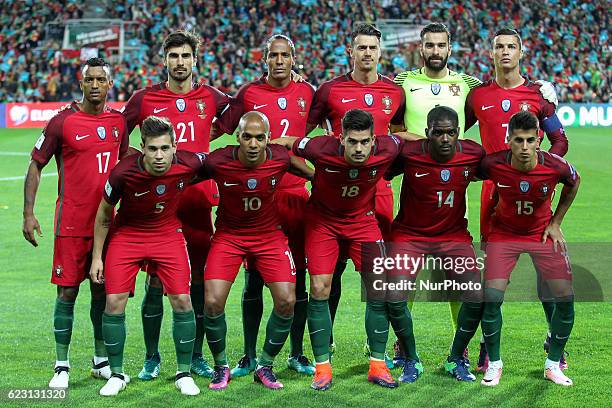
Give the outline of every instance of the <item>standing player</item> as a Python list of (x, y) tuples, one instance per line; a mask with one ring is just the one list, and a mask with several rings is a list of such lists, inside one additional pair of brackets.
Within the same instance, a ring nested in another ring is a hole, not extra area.
[[(144, 120), (141, 126), (142, 153), (123, 160), (112, 170), (104, 189), (104, 196), (100, 202), (95, 221), (95, 233), (90, 276), (93, 281), (106, 287), (106, 306), (103, 318), (104, 341), (108, 351), (112, 375), (100, 392), (101, 396), (114, 396), (124, 389), (129, 381), (123, 370), (123, 354), (126, 337), (125, 310), (129, 295), (134, 292), (136, 276), (143, 261), (155, 262), (157, 273), (163, 284), (173, 309), (173, 335), (177, 357), (176, 387), (185, 395), (197, 395), (200, 391), (189, 374), (195, 333), (195, 319), (189, 294), (190, 278), (190, 268), (186, 246), (177, 214), (180, 195), (187, 185), (202, 168), (202, 156), (189, 152), (177, 152), (173, 125), (167, 119), (152, 116)], [(120, 199), (121, 203), (117, 216), (113, 222), (114, 209)], [(102, 259), (105, 241), (107, 246), (105, 261)]]
[[(175, 129), (178, 151), (184, 150), (192, 152), (208, 152), (212, 122), (228, 106), (229, 98), (214, 88), (203, 84), (195, 84), (192, 71), (196, 64), (199, 41), (193, 34), (183, 31), (170, 33), (163, 43), (164, 63), (168, 72), (167, 81), (135, 92), (128, 102), (124, 111), (130, 132), (146, 118), (151, 115), (161, 115), (169, 117)], [(193, 275), (191, 284), (192, 302), (196, 316), (196, 338), (192, 363), (192, 371), (197, 374), (208, 377), (212, 376), (212, 371), (202, 356), (202, 345), (204, 337), (203, 318), (203, 286), (202, 275), (213, 231), (211, 209), (216, 203), (216, 187), (212, 181), (207, 181), (188, 187), (180, 199), (178, 215), (183, 224), (183, 233), (186, 240)], [(142, 304), (141, 312), (146, 350), (145, 364), (138, 378), (145, 380), (156, 378), (159, 374), (161, 360), (158, 349), (160, 329), (163, 318), (163, 291), (159, 280), (154, 274), (155, 265), (147, 265), (150, 274)]]
[[(254, 111), (262, 112), (268, 117), (270, 124), (270, 138), (274, 139), (288, 135), (303, 135), (306, 130), (307, 120), (314, 92), (313, 87), (306, 82), (294, 82), (291, 78), (291, 71), (294, 64), (295, 50), (293, 42), (286, 36), (278, 34), (267, 39), (265, 51), (265, 58), (268, 74), (243, 86), (232, 100), (229, 107), (222, 115), (218, 123), (221, 130), (231, 135), (238, 125), (240, 119), (245, 112)], [(296, 301), (290, 337), (291, 348), (288, 366), (299, 373), (312, 375), (315, 369), (303, 353), (303, 336), (305, 327), (308, 297), (305, 284), (306, 262), (304, 251), (304, 222), (303, 213), (309, 194), (303, 179), (287, 173), (280, 181), (275, 198), (277, 210), (288, 238), (289, 244), (296, 265)], [(242, 315), (244, 335), (244, 355), (231, 372), (232, 378), (246, 375), (256, 368), (256, 346), (259, 327), (263, 312), (263, 279), (257, 271), (251, 268), (245, 272), (245, 285), (242, 298)]]
[[(87, 276), (92, 251), (95, 213), (100, 199), (100, 192), (109, 172), (127, 151), (128, 143), (125, 120), (120, 113), (105, 106), (107, 92), (113, 84), (110, 67), (101, 58), (92, 58), (87, 61), (81, 71), (82, 77), (80, 84), (84, 96), (80, 102), (73, 102), (49, 121), (32, 151), (32, 158), (26, 175), (24, 191), (23, 232), (25, 239), (34, 246), (38, 246), (34, 231), (41, 235), (41, 228), (34, 214), (34, 204), (42, 170), (52, 157), (56, 158), (59, 176), (54, 228), (54, 256), (51, 282), (58, 286), (54, 312), (54, 331), (56, 347), (55, 373), (49, 384), (50, 388), (68, 388), (70, 366), (68, 356), (74, 317), (74, 307), (81, 283)], [(110, 378), (110, 371), (102, 333), (102, 315), (105, 305), (104, 286), (90, 282), (91, 298), (90, 315), (94, 330), (95, 350), (93, 359), (92, 376)]]
[[(460, 134), (458, 114), (452, 108), (441, 106), (432, 109), (427, 116), (427, 139), (406, 142), (394, 165), (392, 175), (403, 174), (399, 213), (394, 221), (389, 258), (394, 258), (397, 254), (422, 260), (429, 254), (435, 259), (454, 260), (455, 268), (445, 270), (448, 279), (454, 279), (460, 282), (480, 282), (480, 273), (476, 265), (476, 258), (466, 221), (466, 189), (474, 177), (476, 169), (485, 154), (481, 146), (470, 140), (458, 140)], [(465, 291), (465, 302), (460, 304), (458, 322), (451, 354), (446, 365), (447, 370), (457, 379), (463, 381), (474, 381), (475, 377), (469, 372), (469, 362), (462, 353), (480, 324), (481, 304), (476, 292)], [(406, 303), (407, 293), (392, 293), (403, 297), (390, 303), (393, 313), (403, 318), (401, 327), (394, 327), (403, 348), (406, 352), (406, 360), (399, 382), (415, 382), (423, 372), (423, 366), (417, 354), (411, 315)], [(396, 270), (394, 279), (408, 279), (415, 282), (419, 269), (413, 270)]]
[[(478, 120), (482, 144), (488, 154), (507, 149), (508, 143), (508, 125), (510, 117), (517, 112), (526, 111), (534, 113), (541, 124), (540, 128), (547, 136), (551, 143), (550, 152), (562, 156), (568, 151), (568, 142), (565, 132), (555, 112), (555, 105), (543, 98), (540, 85), (529, 81), (520, 74), (520, 61), (523, 55), (521, 38), (515, 30), (506, 28), (498, 31), (493, 39), (491, 55), (495, 68), (495, 79), (484, 83), (470, 92), (465, 106), (466, 130)], [(496, 188), (492, 182), (486, 181), (482, 185), (480, 223), (482, 242), (486, 242), (488, 237), (487, 229), (490, 224), (490, 218), (497, 200)], [(555, 303), (543, 299), (542, 303), (549, 327)], [(550, 339), (550, 332), (545, 341), (546, 349)], [(479, 368), (486, 362), (479, 361)], [(564, 357), (561, 366), (566, 366)]]
[[(351, 34), (351, 42), (350, 55), (353, 60), (353, 71), (335, 78), (322, 84), (315, 94), (312, 107), (309, 114), (306, 134), (319, 125), (330, 130), (337, 136), (342, 132), (341, 120), (349, 109), (362, 109), (373, 115), (374, 127), (374, 134), (379, 135), (388, 134), (390, 125), (403, 128), (402, 121), (404, 110), (405, 96), (402, 88), (378, 73), (377, 68), (381, 54), (380, 44), (381, 32), (370, 24), (361, 24)], [(381, 178), (377, 188), (375, 214), (384, 237), (388, 236), (393, 218), (393, 193), (390, 183)], [(341, 294), (341, 276), (346, 266), (346, 255), (341, 255), (335, 269), (329, 304), (332, 321), (334, 320)], [(330, 337), (330, 350), (334, 350), (333, 333)]]
[[(382, 135), (374, 136), (374, 123), (372, 115), (366, 111), (354, 109), (347, 112), (342, 121), (342, 131), (339, 137), (324, 136), (313, 138), (283, 138), (273, 141), (292, 149), (294, 154), (310, 161), (315, 167), (312, 194), (303, 217), (309, 220), (306, 227), (306, 253), (310, 277), (310, 298), (308, 306), (308, 324), (316, 365), (315, 375), (311, 387), (316, 390), (328, 390), (332, 383), (332, 369), (330, 361), (329, 342), (332, 325), (329, 302), (334, 269), (343, 246), (361, 274), (368, 274), (362, 268), (362, 256), (373, 255), (368, 253), (373, 243), (379, 251), (382, 237), (374, 212), (376, 185), (399, 152), (402, 142), (394, 136)], [(398, 387), (384, 361), (390, 318), (385, 302), (368, 298), (365, 322), (371, 354), (368, 380), (384, 387), (393, 388)]]
[(281, 350), (289, 334), (293, 318), (296, 273), (293, 261), (275, 204), (276, 191), (290, 164), (290, 158), (286, 150), (280, 146), (269, 145), (270, 129), (267, 117), (260, 112), (252, 111), (245, 114), (239, 121), (237, 139), (240, 146), (229, 146), (212, 152), (206, 162), (207, 171), (220, 187), (220, 200), (216, 223), (216, 228), (204, 274), (205, 286), (205, 324), (207, 340), (215, 361), (214, 376), (208, 388), (215, 390), (227, 389), (230, 375), (225, 349), (227, 332), (225, 305), (232, 285), (244, 260), (249, 258), (271, 291), (274, 306), (267, 323), (265, 344), (254, 373), (254, 379), (268, 389), (282, 388), (283, 384), (278, 381), (272, 369), (274, 358)]
[[(483, 385), (494, 386), (499, 383), (503, 366), (500, 354), (500, 346), (502, 323), (501, 306), (511, 273), (521, 253), (529, 253), (539, 277), (540, 285), (548, 290), (553, 299), (553, 311), (550, 323), (550, 346), (545, 364), (544, 377), (559, 385), (570, 386), (573, 382), (561, 371), (560, 360), (574, 323), (574, 300), (572, 284), (572, 273), (565, 240), (561, 228), (561, 224), (577, 193), (580, 182), (580, 178), (573, 166), (557, 155), (539, 150), (539, 124), (535, 114), (524, 110), (512, 116), (508, 123), (510, 149), (491, 154), (482, 162), (479, 177), (495, 183), (499, 200), (492, 215), (486, 250), (487, 254), (485, 269), (485, 302), (482, 320), (482, 328), (489, 357), (489, 364), (482, 381)], [(553, 215), (551, 200), (557, 183), (563, 184), (558, 204)]]

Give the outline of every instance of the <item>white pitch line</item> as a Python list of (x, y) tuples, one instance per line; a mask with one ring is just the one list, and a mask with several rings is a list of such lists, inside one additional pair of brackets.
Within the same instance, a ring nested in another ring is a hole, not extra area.
[[(7, 181), (24, 180), (25, 176), (24, 174), (23, 176), (7, 177), (0, 178), (0, 182), (3, 181)], [(58, 173), (54, 172), (52, 173), (46, 173), (41, 175), (41, 177), (54, 177), (58, 175)]]
[(32, 154), (29, 152), (4, 152), (0, 151), (0, 156), (29, 156)]

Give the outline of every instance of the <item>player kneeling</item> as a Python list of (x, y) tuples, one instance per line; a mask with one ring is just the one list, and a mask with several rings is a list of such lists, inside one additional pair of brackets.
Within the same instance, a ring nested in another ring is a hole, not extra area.
[[(500, 198), (490, 224), (490, 232), (486, 248), (487, 256), (485, 266), (485, 302), (482, 319), (482, 329), (489, 357), (489, 365), (482, 381), (483, 385), (494, 386), (499, 383), (503, 366), (500, 354), (500, 344), (502, 324), (501, 306), (510, 275), (521, 253), (529, 253), (543, 286), (547, 288), (554, 301), (555, 310), (551, 322), (551, 344), (545, 364), (544, 378), (568, 387), (573, 383), (560, 369), (559, 362), (574, 323), (574, 300), (571, 269), (564, 237), (560, 226), (577, 193), (580, 181), (579, 175), (571, 165), (559, 156), (539, 150), (538, 120), (532, 113), (523, 111), (512, 116), (508, 128), (510, 149), (489, 155), (483, 161), (479, 170), (479, 178), (490, 179), (496, 186)], [(551, 213), (551, 199), (557, 183), (564, 184), (555, 213)]]
[[(184, 395), (197, 395), (200, 391), (191, 377), (190, 367), (196, 327), (190, 296), (190, 269), (186, 246), (177, 214), (178, 198), (186, 186), (202, 168), (203, 156), (188, 152), (176, 152), (176, 144), (173, 126), (166, 118), (151, 117), (146, 118), (141, 127), (143, 154), (131, 156), (121, 161), (112, 171), (105, 187), (95, 220), (94, 245), (90, 275), (93, 282), (105, 284), (107, 293), (102, 329), (112, 375), (100, 392), (104, 397), (116, 395), (125, 388), (130, 378), (123, 372), (123, 354), (126, 337), (125, 309), (129, 295), (133, 293), (136, 277), (142, 263), (146, 261), (156, 265), (156, 273), (162, 282), (173, 309), (173, 334), (178, 364), (175, 385)], [(117, 215), (113, 222), (114, 208), (121, 199), (121, 204)], [(107, 245), (105, 263), (102, 259), (105, 241)]]
[(205, 311), (204, 322), (207, 340), (215, 362), (214, 373), (209, 389), (220, 390), (227, 388), (231, 376), (225, 351), (227, 327), (224, 309), (230, 290), (244, 259), (248, 258), (271, 291), (274, 306), (267, 324), (265, 342), (254, 375), (255, 381), (270, 389), (284, 388), (272, 370), (274, 359), (281, 350), (289, 334), (293, 318), (296, 275), (295, 267), (274, 201), (279, 182), (290, 167), (290, 156), (284, 147), (268, 144), (270, 136), (268, 118), (259, 112), (249, 112), (242, 116), (238, 126), (238, 146), (229, 146), (212, 152), (205, 163), (209, 173), (219, 186), (220, 201), (216, 222), (216, 229), (204, 273), (205, 291)]

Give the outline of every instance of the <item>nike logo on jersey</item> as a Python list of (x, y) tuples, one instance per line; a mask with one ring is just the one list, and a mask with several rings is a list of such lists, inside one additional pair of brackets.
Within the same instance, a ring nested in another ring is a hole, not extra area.
[(340, 173), (340, 171), (338, 170), (334, 170), (329, 168), (325, 168), (326, 173), (327, 172), (334, 173)]
[(422, 177), (429, 175), (431, 173), (420, 173), (416, 172), (415, 175), (415, 177), (419, 178)]
[(168, 109), (169, 108), (165, 107), (163, 108), (154, 108), (153, 113), (155, 114), (159, 113)]
[(134, 193), (135, 197), (139, 197), (144, 195), (150, 192), (150, 190), (140, 193), (136, 192)]
[(78, 141), (88, 137), (90, 136), (89, 134), (85, 135), (81, 135), (81, 136), (77, 134), (76, 136), (76, 140)]
[(410, 92), (413, 92), (421, 89), (423, 88), (410, 88)]
[(342, 103), (346, 103), (351, 102), (356, 100), (355, 98), (349, 99), (347, 99), (343, 98), (342, 101)]
[(240, 184), (238, 183), (229, 183), (225, 181), (224, 184), (224, 186), (228, 187), (233, 186), (237, 186)]
[(512, 186), (500, 184), (498, 181), (497, 186), (497, 187), (502, 188), (509, 188)]
[(268, 105), (269, 104), (264, 104), (262, 105), (254, 105), (253, 109), (256, 110), (264, 107)]
[(481, 108), (483, 112), (484, 111), (494, 107), (494, 105), (486, 106), (483, 105)]

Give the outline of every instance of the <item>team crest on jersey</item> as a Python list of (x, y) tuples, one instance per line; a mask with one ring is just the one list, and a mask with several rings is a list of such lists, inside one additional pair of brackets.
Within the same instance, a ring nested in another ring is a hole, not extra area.
[(287, 107), (287, 99), (284, 97), (279, 97), (277, 101), (278, 105), (280, 108), (280, 109), (285, 110)]
[(374, 101), (373, 95), (369, 93), (368, 93), (364, 95), (364, 100), (367, 106), (372, 106)]
[(114, 138), (117, 139), (119, 138), (119, 131), (118, 127), (114, 126), (112, 126), (112, 130), (111, 132)]
[(520, 110), (523, 111), (529, 111), (530, 107), (531, 107), (529, 103), (525, 102), (521, 102), (519, 106)]
[(56, 277), (60, 277), (62, 275), (63, 271), (63, 269), (61, 265), (57, 265), (54, 270)]
[(542, 185), (540, 190), (541, 190), (543, 196), (547, 196), (547, 194), (549, 190), (548, 185), (546, 184), (544, 184)]
[(105, 140), (106, 136), (106, 129), (102, 126), (98, 127), (97, 128), (97, 133), (99, 137), (101, 140)]
[(277, 181), (276, 177), (271, 177), (270, 180), (270, 185), (273, 189), (276, 188), (277, 182)]
[(175, 103), (177, 108), (180, 112), (184, 112), (186, 107), (186, 103), (184, 99), (182, 98), (178, 98)]
[(251, 178), (247, 180), (247, 187), (251, 190), (255, 189), (257, 186), (257, 180), (253, 178)]
[(529, 191), (530, 187), (530, 183), (527, 181), (520, 181), (519, 187), (521, 192), (523, 193), (527, 193)]
[(440, 173), (440, 177), (443, 182), (447, 182), (450, 180), (451, 174), (450, 170), (448, 169), (442, 169)]
[(357, 178), (359, 173), (358, 169), (350, 169), (348, 174), (350, 179), (355, 179)]
[(503, 101), (502, 99), (501, 105), (502, 109), (504, 112), (508, 112), (511, 106), (511, 101), (508, 99), (504, 99)]
[(198, 115), (201, 119), (205, 119), (206, 118), (206, 114), (205, 112), (206, 106), (205, 102), (201, 99), (200, 99), (196, 101), (196, 106), (198, 110)]
[(438, 83), (434, 83), (432, 84), (431, 85), (431, 90), (434, 95), (438, 95), (440, 93), (441, 89), (441, 85)]
[(164, 194), (166, 190), (166, 186), (163, 184), (161, 184), (156, 186), (156, 192), (158, 195), (162, 195)]
[(376, 177), (377, 173), (377, 168), (375, 167), (371, 169), (369, 173), (370, 178), (372, 178), (372, 179)]
[(455, 83), (449, 85), (449, 90), (452, 94), (452, 96), (460, 96), (460, 91), (461, 89), (459, 85)]
[(390, 97), (386, 95), (382, 98), (382, 102), (385, 107), (383, 110), (383, 112), (389, 115), (392, 111), (391, 110), (392, 101)]
[(305, 116), (306, 114), (306, 103), (305, 99), (300, 96), (300, 97), (297, 98), (297, 103), (300, 110), (300, 112), (299, 112), (301, 116)]
[(184, 188), (185, 184), (183, 180), (182, 179), (178, 181), (177, 185), (177, 189), (178, 191), (182, 191)]
[(470, 169), (466, 167), (463, 172), (463, 173), (465, 180), (469, 180), (470, 178)]

